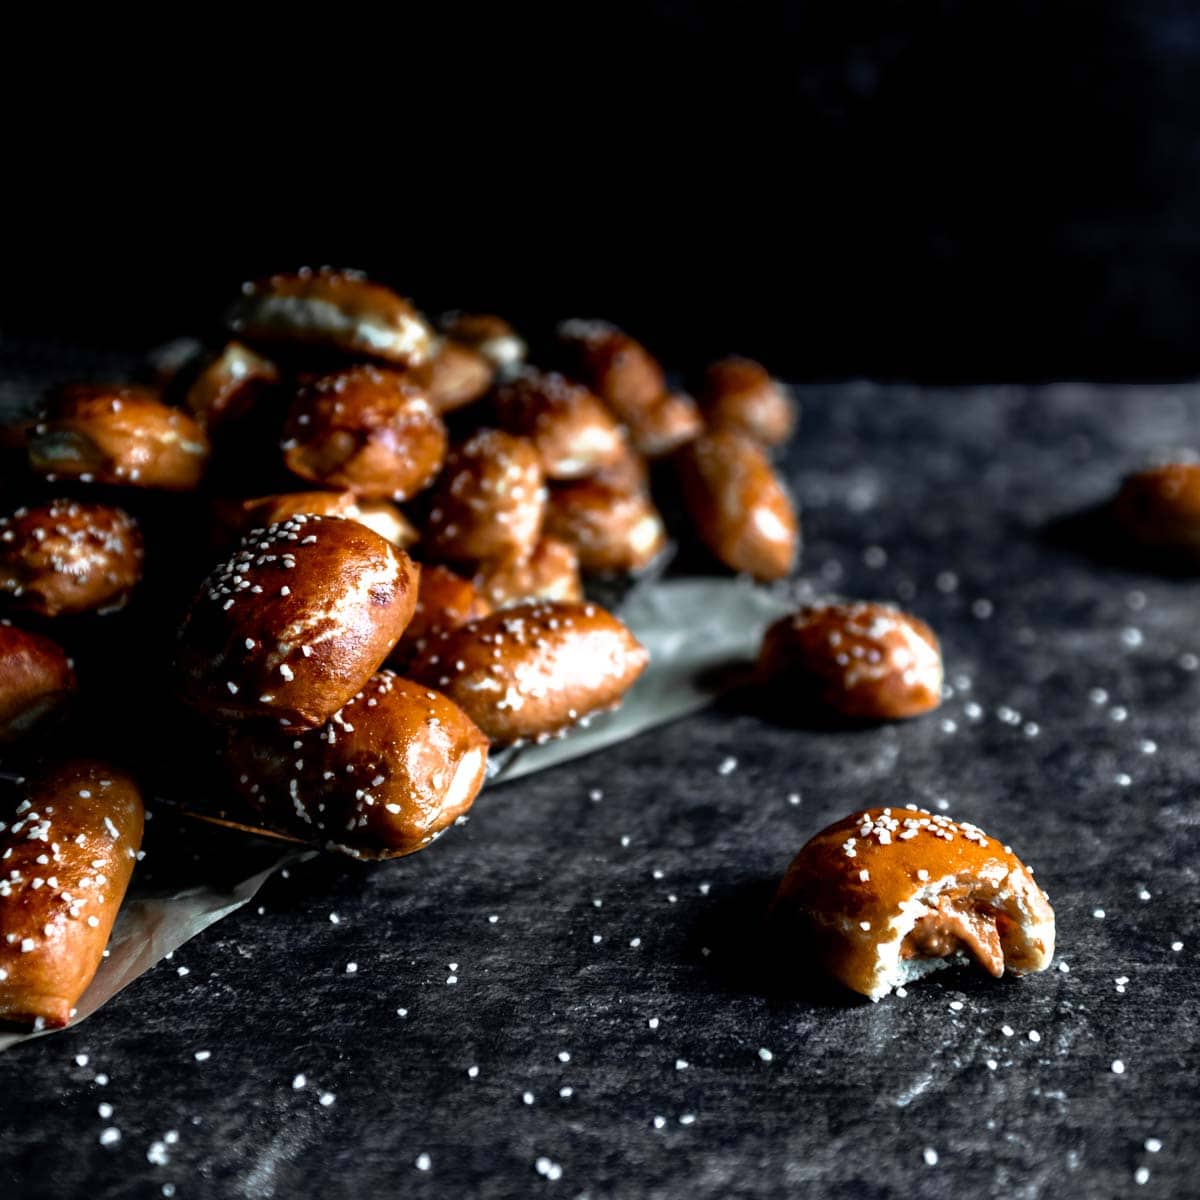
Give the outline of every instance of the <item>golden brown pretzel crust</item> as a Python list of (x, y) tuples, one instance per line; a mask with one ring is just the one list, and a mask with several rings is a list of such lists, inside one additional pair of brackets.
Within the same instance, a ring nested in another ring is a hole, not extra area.
[(1148, 547), (1180, 550), (1192, 558), (1200, 556), (1200, 463), (1182, 462), (1155, 466), (1128, 476), (1122, 484), (1113, 504), (1114, 516), (1129, 536)]
[(497, 390), (495, 401), (496, 418), (501, 427), (514, 435), (528, 437), (537, 450), (544, 474), (548, 479), (565, 480), (584, 478), (620, 459), (624, 452), (624, 436), (620, 426), (608, 408), (584, 386), (571, 382), (560, 374), (527, 369)]
[(61, 706), (76, 689), (75, 673), (65, 651), (49, 638), (5, 624), (0, 623), (0, 742), (12, 741), (24, 736), (45, 717)]
[(0, 885), (0, 1019), (59, 1027), (65, 1025), (99, 965), (141, 845), (144, 812), (138, 788), (129, 776), (99, 761), (73, 761), (50, 770), (29, 785), (26, 798), (0, 833), (4, 870)]
[(242, 295), (228, 314), (230, 329), (252, 342), (280, 345), (320, 346), (346, 353), (382, 359), (403, 367), (414, 367), (425, 361), (432, 350), (433, 332), (412, 304), (384, 286), (370, 282), (358, 273), (324, 270), (275, 275), (243, 286)]
[(472, 580), (494, 608), (504, 608), (525, 602), (544, 601), (582, 602), (584, 598), (579, 557), (574, 549), (564, 541), (544, 534), (526, 559), (513, 556), (483, 564)]
[(47, 478), (182, 491), (196, 488), (204, 474), (210, 451), (207, 435), (190, 414), (162, 403), (155, 391), (144, 387), (77, 384), (64, 388), (52, 406), (50, 414), (36, 426), (27, 444), (31, 469)]
[(799, 525), (791, 500), (758, 443), (727, 430), (703, 434), (679, 452), (678, 461), (685, 502), (700, 535), (718, 559), (733, 570), (745, 572), (763, 581), (787, 576), (795, 564), (799, 546)]
[[(1018, 974), (1045, 969), (1054, 955), (1054, 912), (1030, 873), (1012, 851), (970, 824), (915, 808), (874, 808), (847, 816), (814, 836), (792, 861), (774, 901), (775, 913), (798, 918), (807, 925), (825, 969), (846, 986), (876, 1000), (895, 984), (881, 973), (881, 962), (908, 959), (901, 946), (905, 926), (912, 928), (919, 915), (951, 921), (972, 940), (990, 935), (1002, 956), (992, 971), (1000, 975), (1006, 967)], [(954, 946), (935, 947), (934, 957), (944, 957)]]
[(284, 459), (289, 469), (301, 478), (331, 487), (348, 489), (364, 499), (406, 499), (430, 484), (445, 459), (447, 440), (444, 426), (422, 390), (401, 373), (360, 364), (319, 378), (301, 387), (292, 404), (284, 431)]
[(182, 700), (210, 716), (238, 719), (260, 717), (289, 730), (311, 729), (323, 723), (362, 687), (387, 656), (411, 619), (417, 596), (418, 570), (407, 555), (361, 524), (337, 518), (300, 515), (248, 536), (238, 551), (210, 575), (193, 602), (181, 632), (177, 661)]
[(628, 429), (632, 442), (638, 451), (651, 457), (664, 455), (689, 441), (703, 430), (703, 422), (695, 402), (687, 394), (669, 392), (661, 366), (646, 348), (615, 326), (603, 321), (571, 320), (559, 326), (559, 335), (580, 376)]
[(213, 430), (228, 421), (236, 421), (246, 416), (255, 405), (261, 393), (279, 381), (279, 371), (275, 365), (239, 342), (230, 341), (204, 365), (188, 387), (183, 403), (205, 430)]
[(413, 616), (388, 661), (389, 666), (402, 672), (404, 663), (423, 647), (430, 635), (452, 629), (492, 611), (492, 606), (470, 581), (440, 565), (422, 565), (420, 572), (418, 594)]
[(666, 544), (666, 532), (661, 518), (652, 501), (643, 491), (618, 488), (593, 478), (556, 486), (550, 490), (545, 522), (547, 533), (572, 546), (578, 555), (581, 568), (590, 573), (631, 573), (641, 570), (657, 557)]
[(472, 563), (514, 556), (528, 557), (539, 537), (547, 494), (538, 454), (529, 440), (485, 428), (451, 451), (432, 493), (425, 543), (436, 556), (453, 562)]
[(648, 652), (617, 618), (593, 604), (535, 603), (512, 607), (470, 622), (449, 633), (431, 638), (426, 650), (410, 665), (409, 675), (441, 691), (454, 700), (495, 743), (548, 737), (594, 712), (614, 706), (643, 671), (648, 661)]
[(110, 611), (121, 606), (141, 577), (143, 550), (141, 536), (133, 519), (122, 510), (105, 505), (62, 500), (34, 508), (22, 508), (0, 519), (0, 599), (7, 599), (13, 606), (51, 617), (97, 610)]
[(795, 424), (795, 404), (784, 387), (774, 380), (763, 366), (753, 360), (730, 356), (707, 367), (702, 403), (705, 416), (711, 428), (727, 429), (744, 434), (765, 445), (772, 446), (786, 441), (792, 434)]
[(487, 393), (491, 386), (495, 375), (495, 365), (476, 348), (451, 339), (441, 339), (438, 343), (437, 351), (424, 365), (413, 372), (414, 381), (425, 390), (432, 407), (440, 414), (456, 410), (473, 402)]
[(336, 844), (337, 848), (368, 857), (390, 857), (419, 851), (469, 807), (484, 782), (488, 741), (466, 715), (444, 695), (382, 670), (322, 728), (294, 737), (241, 725), (231, 730), (225, 759), (238, 794), (269, 828), (305, 840)]
[(888, 605), (873, 603), (810, 604), (770, 625), (764, 636), (758, 661), (762, 679), (792, 688), (800, 700), (824, 705), (846, 716), (867, 719), (895, 719), (912, 717), (936, 708), (940, 704), (943, 669), (937, 637), (925, 622)]

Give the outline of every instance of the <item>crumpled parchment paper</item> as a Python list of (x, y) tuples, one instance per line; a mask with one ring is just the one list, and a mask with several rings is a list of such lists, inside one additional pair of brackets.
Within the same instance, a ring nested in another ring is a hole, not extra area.
[[(757, 587), (745, 580), (694, 578), (647, 583), (636, 588), (618, 608), (623, 620), (650, 651), (650, 665), (616, 711), (599, 716), (561, 739), (509, 752), (486, 786), (490, 788), (598, 750), (695, 711), (745, 679), (766, 625), (797, 606), (794, 596)], [(315, 855), (315, 850), (252, 839), (231, 831), (221, 831), (221, 836), (250, 842), (253, 873), (220, 882), (204, 881), (173, 889), (161, 879), (148, 889), (135, 873), (133, 886), (116, 923), (106, 957), (80, 1003), (71, 1025), (78, 1024), (175, 949), (252, 900), (264, 883), (277, 870)], [(0, 1033), (0, 1051), (56, 1030)]]

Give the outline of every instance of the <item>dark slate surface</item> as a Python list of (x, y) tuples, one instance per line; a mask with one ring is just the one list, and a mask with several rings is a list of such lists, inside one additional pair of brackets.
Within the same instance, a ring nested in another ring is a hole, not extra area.
[[(806, 576), (846, 594), (900, 598), (943, 636), (951, 694), (938, 714), (895, 727), (849, 732), (788, 729), (735, 702), (485, 796), (468, 823), (416, 858), (370, 868), (322, 858), (270, 883), (258, 899), (150, 972), (82, 1027), (0, 1055), (0, 1196), (11, 1197), (530, 1197), (1178, 1197), (1197, 1194), (1197, 802), (1200, 584), (1085, 553), (1075, 528), (1046, 525), (1107, 496), (1120, 473), (1157, 449), (1200, 442), (1200, 389), (1056, 387), (931, 391), (855, 384), (806, 389), (803, 428), (788, 469), (806, 511)], [(762, 909), (790, 858), (811, 833), (853, 808), (912, 801), (982, 824), (1033, 863), (1059, 914), (1056, 968), (1020, 982), (949, 972), (873, 1006), (833, 991), (808, 975), (794, 948), (760, 937)]]

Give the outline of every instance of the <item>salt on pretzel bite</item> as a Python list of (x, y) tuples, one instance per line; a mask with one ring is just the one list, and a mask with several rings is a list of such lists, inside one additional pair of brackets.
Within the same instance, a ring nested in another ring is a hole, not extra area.
[(511, 556), (528, 557), (540, 534), (547, 493), (539, 456), (531, 441), (493, 429), (482, 429), (451, 451), (431, 493), (429, 514), (423, 542), (434, 556), (451, 562), (474, 563)]
[(181, 630), (175, 663), (183, 702), (211, 717), (230, 719), (263, 718), (290, 731), (319, 727), (356, 694), (383, 662), (407, 626), (416, 604), (418, 569), (405, 553), (356, 521), (302, 514), (250, 534), (235, 553), (211, 573), (192, 603)]
[(143, 805), (137, 785), (126, 773), (95, 760), (69, 760), (28, 783), (25, 798), (0, 824), (0, 841), (4, 870), (0, 883), (0, 1020), (52, 1027), (64, 1027), (99, 966), (140, 849), (143, 827)]
[(679, 451), (677, 461), (685, 503), (700, 536), (718, 560), (731, 569), (767, 581), (785, 577), (794, 567), (799, 551), (799, 524), (792, 502), (759, 444), (742, 435), (721, 430), (703, 434)]
[(410, 854), (425, 847), (470, 807), (485, 778), (488, 741), (462, 710), (443, 695), (386, 670), (377, 673), (320, 728), (293, 737), (240, 725), (231, 729), (224, 758), (239, 796), (267, 829), (358, 857), (381, 858)]
[(492, 604), (477, 589), (474, 583), (443, 566), (434, 564), (421, 566), (416, 605), (412, 618), (387, 663), (402, 673), (404, 663), (425, 645), (430, 636), (455, 628), (492, 611)]
[(279, 274), (243, 285), (241, 294), (226, 317), (231, 331), (254, 344), (327, 348), (341, 353), (378, 358), (402, 367), (417, 367), (431, 355), (433, 332), (411, 303), (384, 286), (367, 280), (361, 273), (324, 268), (316, 271), (305, 269), (293, 274)]
[(544, 740), (595, 712), (615, 706), (646, 667), (649, 654), (619, 619), (594, 604), (534, 603), (515, 606), (467, 623), (450, 632), (431, 638), (426, 648), (409, 667), (408, 675), (443, 692), (458, 704), (493, 743)]
[(544, 474), (549, 480), (570, 480), (584, 478), (617, 461), (625, 451), (623, 431), (609, 409), (583, 385), (572, 382), (560, 374), (527, 368), (497, 389), (495, 400), (496, 419), (501, 428), (515, 435), (529, 437), (538, 453)]
[(1015, 854), (974, 825), (910, 806), (871, 809), (849, 815), (811, 838), (792, 862), (772, 903), (775, 916), (798, 922), (809, 934), (823, 968), (845, 986), (876, 1001), (896, 988), (942, 967), (973, 960), (996, 978), (1008, 971), (1018, 975), (1046, 970), (1054, 954), (1055, 915), (1044, 893)]
[(418, 532), (397, 507), (386, 501), (362, 501), (350, 491), (304, 491), (251, 498), (240, 502), (237, 524), (242, 531), (266, 526), (302, 514), (337, 517), (356, 521), (371, 529), (399, 548), (405, 549), (417, 541)]
[(25, 736), (44, 719), (60, 708), (75, 693), (77, 685), (72, 662), (63, 649), (49, 638), (0, 621), (0, 743), (15, 741)]
[(701, 433), (704, 424), (694, 400), (684, 393), (670, 391), (660, 364), (641, 344), (616, 327), (604, 321), (574, 319), (562, 323), (557, 332), (579, 377), (606, 403), (627, 428), (636, 450), (650, 457), (664, 456)]
[(93, 611), (108, 612), (121, 608), (142, 576), (143, 542), (135, 520), (118, 507), (59, 499), (43, 506), (19, 509), (0, 519), (0, 601), (48, 617)]
[(426, 487), (438, 473), (446, 454), (447, 439), (444, 425), (424, 394), (405, 374), (360, 363), (303, 384), (292, 402), (283, 434), (284, 459), (288, 469), (301, 478), (329, 487), (349, 490), (366, 500), (404, 500)]
[(663, 520), (646, 492), (615, 487), (595, 479), (585, 479), (550, 488), (545, 521), (547, 533), (571, 546), (577, 552), (580, 568), (589, 573), (632, 573), (642, 570), (662, 552), (667, 540)]
[(544, 534), (527, 557), (512, 556), (483, 563), (472, 580), (493, 607), (502, 608), (533, 601), (583, 602), (584, 598), (579, 556), (569, 543)]
[(944, 668), (937, 638), (925, 622), (892, 606), (874, 602), (827, 603), (809, 604), (773, 623), (765, 632), (759, 655), (759, 674), (764, 682), (785, 688), (795, 704), (815, 704), (856, 719), (883, 720), (907, 718), (932, 710), (940, 704)]
[(165, 405), (153, 389), (127, 385), (75, 384), (63, 388), (27, 439), (30, 469), (50, 481), (63, 480), (179, 491), (195, 489), (202, 478), (211, 452), (207, 436), (195, 419), (185, 411)]

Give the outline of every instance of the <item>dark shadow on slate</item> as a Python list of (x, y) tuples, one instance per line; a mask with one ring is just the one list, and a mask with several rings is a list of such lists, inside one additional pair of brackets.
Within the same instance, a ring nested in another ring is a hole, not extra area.
[(727, 994), (758, 995), (788, 1005), (803, 1004), (812, 1008), (847, 1008), (863, 1001), (831, 980), (819, 969), (803, 929), (785, 915), (771, 912), (771, 902), (780, 882), (777, 877), (750, 881), (716, 897), (687, 933), (683, 948), (688, 962), (700, 963), (710, 986)]
[(1155, 575), (1168, 579), (1191, 580), (1200, 579), (1200, 559), (1190, 558), (1183, 552), (1144, 546), (1134, 541), (1115, 525), (1109, 505), (1099, 504), (1052, 519), (1037, 531), (1038, 539), (1043, 545), (1085, 558), (1099, 566)]

